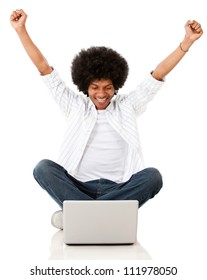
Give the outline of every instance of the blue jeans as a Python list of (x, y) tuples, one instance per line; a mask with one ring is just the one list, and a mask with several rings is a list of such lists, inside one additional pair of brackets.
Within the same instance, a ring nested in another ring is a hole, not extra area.
[(139, 207), (143, 205), (148, 200), (154, 197), (160, 190), (162, 186), (162, 177), (159, 171), (154, 168), (147, 168), (131, 176), (131, 177), (128, 181), (121, 183), (117, 183), (103, 178), (86, 182), (82, 182), (77, 180), (69, 174), (67, 172), (62, 166), (50, 160), (45, 159), (39, 162), (35, 168), (33, 173), (36, 180), (39, 184), (58, 204), (62, 209), (64, 200), (139, 200)]

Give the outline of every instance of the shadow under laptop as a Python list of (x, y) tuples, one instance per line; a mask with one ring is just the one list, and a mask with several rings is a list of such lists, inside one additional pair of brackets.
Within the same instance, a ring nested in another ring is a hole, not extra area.
[(119, 260), (123, 259), (128, 260), (151, 260), (151, 257), (147, 251), (141, 245), (138, 241), (134, 244), (118, 245), (66, 245), (63, 240), (63, 231), (59, 230), (52, 236), (50, 248), (50, 253), (49, 260), (90, 260), (94, 259), (109, 260)]

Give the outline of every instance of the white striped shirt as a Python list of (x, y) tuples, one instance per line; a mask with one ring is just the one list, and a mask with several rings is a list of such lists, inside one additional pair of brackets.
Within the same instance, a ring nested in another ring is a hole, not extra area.
[[(58, 162), (61, 165), (67, 170), (69, 174), (73, 176), (78, 165), (81, 159), (88, 141), (97, 119), (97, 111), (92, 101), (85, 95), (81, 93), (75, 93), (64, 84), (56, 70), (53, 70), (51, 74), (43, 76), (43, 79), (52, 95), (66, 118), (67, 122), (67, 128), (60, 151)], [(137, 117), (145, 111), (147, 103), (152, 100), (152, 99), (163, 84), (164, 83), (155, 79), (149, 73), (139, 86), (135, 90), (128, 94), (119, 94), (114, 97), (109, 105), (106, 109), (106, 116), (108, 121), (111, 125), (129, 145), (127, 158), (123, 178), (123, 182), (128, 180), (133, 174), (144, 168), (143, 157), (139, 137), (137, 125)]]

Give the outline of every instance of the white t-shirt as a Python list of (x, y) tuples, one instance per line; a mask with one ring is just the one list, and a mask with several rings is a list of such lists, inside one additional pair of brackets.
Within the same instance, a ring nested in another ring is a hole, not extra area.
[(79, 180), (83, 182), (103, 178), (108, 179), (117, 183), (122, 182), (123, 177), (128, 144), (126, 142), (114, 129), (107, 120), (105, 110), (98, 110), (97, 121), (91, 134), (88, 141), (81, 160), (77, 167), (74, 177)]

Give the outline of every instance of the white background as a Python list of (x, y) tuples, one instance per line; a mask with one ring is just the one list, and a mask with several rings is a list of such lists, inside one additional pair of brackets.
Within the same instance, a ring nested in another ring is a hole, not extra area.
[(49, 246), (51, 237), (56, 231), (50, 224), (50, 216), (59, 208), (37, 184), (32, 175), (33, 169), (37, 162), (44, 158), (56, 159), (65, 127), (65, 122), (48, 93), (37, 71), (28, 58), (10, 24), (9, 18), (12, 11), (22, 7), (28, 15), (27, 28), (32, 38), (48, 60), (58, 71), (67, 84), (75, 91), (70, 75), (70, 63), (74, 56), (80, 49), (94, 45), (104, 45), (115, 49), (127, 59), (130, 69), (129, 77), (124, 87), (120, 92), (124, 93), (134, 89), (146, 74), (155, 68), (157, 64), (179, 45), (184, 36), (184, 24), (189, 19), (196, 19), (202, 24), (204, 31), (202, 38), (195, 43), (178, 66), (168, 75), (165, 85), (138, 121), (146, 166), (156, 166), (163, 174), (164, 186), (159, 195), (145, 205), (139, 212), (138, 240), (149, 253), (154, 261), (174, 261), (178, 263), (194, 262), (200, 269), (206, 250), (206, 216), (207, 210), (206, 195), (206, 166), (207, 150), (206, 121), (207, 117), (206, 102), (206, 55), (207, 43), (205, 30), (207, 30), (205, 0), (188, 0), (181, 1), (147, 0), (143, 1), (127, 0), (113, 1), (77, 0), (73, 1), (59, 0), (25, 1), (0, 0), (0, 68), (1, 90), (0, 114), (1, 130), (0, 144), (1, 196), (0, 210), (1, 234), (1, 256), (9, 263), (13, 261), (22, 264), (37, 260), (47, 261), (49, 257)]

